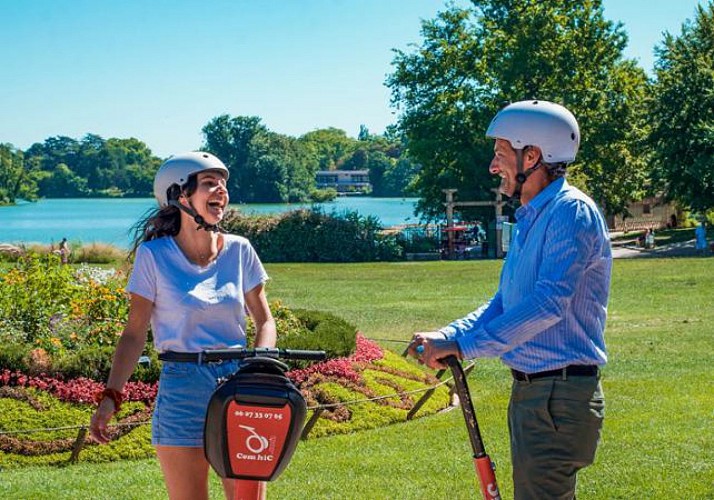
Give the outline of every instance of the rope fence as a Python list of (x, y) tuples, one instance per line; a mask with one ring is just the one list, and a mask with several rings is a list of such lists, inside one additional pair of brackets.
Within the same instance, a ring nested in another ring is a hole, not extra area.
[[(438, 388), (449, 384), (454, 378), (449, 377), (428, 387), (384, 395), (341, 402), (308, 406), (306, 410), (315, 412), (302, 428), (301, 440), (306, 440), (310, 432), (324, 411), (336, 408), (374, 402), (392, 398), (400, 398), (421, 393), (425, 393), (408, 412), (406, 419), (411, 420)], [(81, 450), (86, 442), (88, 431), (88, 425), (72, 425), (67, 426), (27, 429), (7, 431), (0, 431), (0, 437), (47, 432), (70, 430), (77, 430), (78, 434), (73, 445), (69, 462), (73, 463), (77, 462)], [(135, 427), (150, 424), (152, 419), (142, 420), (143, 421), (110, 424), (106, 427)], [(407, 343), (409, 341), (384, 339), (370, 339), (368, 340), (402, 343)], [(475, 367), (475, 362), (471, 362), (464, 370), (467, 374)], [(435, 375), (437, 379), (441, 378), (447, 370), (439, 370)], [(406, 349), (402, 355), (406, 357)]]

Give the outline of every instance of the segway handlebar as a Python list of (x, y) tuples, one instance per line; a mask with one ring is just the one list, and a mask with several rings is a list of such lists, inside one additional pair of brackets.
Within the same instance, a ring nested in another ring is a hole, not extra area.
[(223, 360), (229, 360), (242, 359), (256, 357), (263, 357), (275, 359), (286, 359), (299, 360), (318, 361), (326, 359), (326, 355), (325, 351), (300, 350), (265, 347), (249, 348), (233, 348), (209, 350), (204, 350), (201, 354), (201, 359), (206, 362), (211, 362)]

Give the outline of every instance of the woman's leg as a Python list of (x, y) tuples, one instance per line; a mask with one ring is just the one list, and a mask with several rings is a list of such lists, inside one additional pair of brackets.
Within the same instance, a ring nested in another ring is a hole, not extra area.
[(208, 474), (209, 464), (205, 458), (203, 449), (195, 447), (185, 447), (163, 446), (159, 445), (155, 447), (163, 473), (170, 500), (208, 500)]

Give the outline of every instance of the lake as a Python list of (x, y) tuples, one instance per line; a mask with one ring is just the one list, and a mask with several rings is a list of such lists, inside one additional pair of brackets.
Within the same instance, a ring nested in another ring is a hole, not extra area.
[[(0, 243), (57, 243), (64, 237), (73, 242), (89, 243), (94, 242), (106, 243), (125, 248), (130, 244), (129, 230), (147, 211), (155, 206), (154, 199), (47, 199), (32, 203), (22, 202), (15, 206), (0, 207)], [(413, 212), (418, 198), (394, 198), (340, 197), (332, 202), (319, 204), (328, 213), (333, 211), (337, 213), (352, 210), (366, 216), (371, 215), (377, 216), (385, 227), (418, 221)], [(310, 206), (314, 204), (251, 204), (230, 206), (246, 213), (273, 214)]]

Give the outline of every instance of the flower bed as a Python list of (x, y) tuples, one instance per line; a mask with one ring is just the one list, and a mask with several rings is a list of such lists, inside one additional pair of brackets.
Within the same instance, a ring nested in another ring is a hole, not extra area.
[[(80, 429), (87, 426), (94, 407), (94, 395), (104, 387), (116, 341), (129, 308), (123, 289), (127, 274), (83, 268), (77, 270), (59, 264), (53, 256), (29, 256), (20, 260), (16, 266), (0, 274), (0, 359), (0, 469), (31, 464), (61, 464), (69, 460)], [(310, 433), (311, 437), (358, 431), (403, 420), (421, 395), (404, 393), (428, 389), (438, 382), (414, 364), (388, 351), (356, 332), (355, 327), (335, 316), (317, 311), (291, 310), (275, 302), (271, 307), (280, 333), (278, 347), (298, 349), (325, 349), (332, 359), (310, 365), (295, 363), (287, 374), (300, 389), (311, 409), (326, 407)], [(156, 393), (160, 364), (151, 345), (147, 344), (146, 353), (151, 361), (149, 366), (139, 366), (125, 388), (127, 402), (117, 416), (111, 431), (113, 440), (108, 446), (99, 446), (89, 437), (79, 460), (104, 461), (153, 456), (148, 425)], [(431, 414), (448, 405), (448, 391), (441, 386), (417, 415)]]

